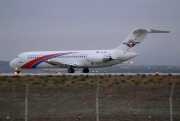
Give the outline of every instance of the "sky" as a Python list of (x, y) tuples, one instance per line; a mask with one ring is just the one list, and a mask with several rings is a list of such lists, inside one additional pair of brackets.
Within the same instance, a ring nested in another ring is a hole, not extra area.
[(179, 40), (180, 32), (180, 0), (25, 0), (0, 0), (0, 60), (9, 61), (16, 57), (20, 53), (28, 51), (71, 50), (88, 50), (111, 49), (116, 47), (121, 44), (124, 39), (128, 36), (133, 29), (138, 28), (150, 29), (167, 30), (172, 32), (165, 34), (148, 34), (141, 45), (138, 51), (139, 55), (131, 60), (138, 65), (180, 65), (180, 38)]

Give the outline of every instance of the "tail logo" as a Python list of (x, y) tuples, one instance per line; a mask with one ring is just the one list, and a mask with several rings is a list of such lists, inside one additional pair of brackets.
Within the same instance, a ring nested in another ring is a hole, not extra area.
[(127, 42), (123, 42), (123, 44), (125, 44), (129, 47), (131, 47), (136, 46), (134, 45), (141, 43), (139, 42), (135, 42), (131, 39)]

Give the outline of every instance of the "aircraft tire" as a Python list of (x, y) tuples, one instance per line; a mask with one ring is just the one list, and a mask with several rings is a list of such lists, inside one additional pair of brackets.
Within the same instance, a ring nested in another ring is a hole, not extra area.
[(83, 71), (83, 73), (89, 73), (89, 69), (88, 68), (84, 68)]
[(74, 73), (76, 71), (73, 69), (69, 69), (68, 72), (70, 73)]
[(15, 73), (16, 74), (21, 74), (21, 71), (20, 70), (16, 70)]

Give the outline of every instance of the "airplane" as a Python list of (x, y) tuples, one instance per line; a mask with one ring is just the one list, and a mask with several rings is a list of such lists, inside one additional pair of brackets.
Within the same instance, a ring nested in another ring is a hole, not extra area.
[(96, 68), (112, 66), (117, 64), (124, 63), (129, 60), (137, 56), (138, 54), (136, 51), (148, 33), (168, 33), (171, 31), (165, 31), (150, 29), (144, 29), (138, 28), (133, 30), (127, 38), (117, 47), (112, 49), (106, 50), (84, 50), (64, 51), (40, 51), (24, 52), (20, 54), (14, 59), (9, 63), (12, 68), (15, 68), (16, 72), (14, 73), (19, 74), (21, 73), (20, 69), (31, 69), (52, 68), (67, 68), (69, 73), (73, 73), (75, 72), (75, 68), (83, 68), (83, 73), (89, 73), (89, 68)]

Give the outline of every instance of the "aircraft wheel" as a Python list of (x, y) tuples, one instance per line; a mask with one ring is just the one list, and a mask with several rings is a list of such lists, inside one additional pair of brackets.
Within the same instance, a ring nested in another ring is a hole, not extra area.
[(17, 70), (13, 73), (16, 74), (20, 74), (23, 73), (19, 70)]
[(83, 71), (83, 73), (89, 73), (89, 69), (88, 68), (84, 68)]
[(74, 73), (76, 71), (73, 69), (69, 69), (68, 72), (70, 73)]

